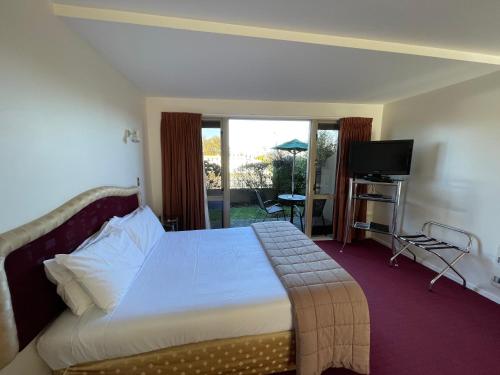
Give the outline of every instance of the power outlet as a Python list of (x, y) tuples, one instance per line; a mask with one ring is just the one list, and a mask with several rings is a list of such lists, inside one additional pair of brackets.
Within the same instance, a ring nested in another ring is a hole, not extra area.
[(138, 176), (136, 180), (137, 180), (137, 186), (140, 187), (140, 179)]
[(500, 277), (498, 276), (493, 276), (492, 280), (492, 284), (495, 286), (500, 288)]
[[(492, 279), (492, 284), (500, 288), (500, 275), (496, 274), (498, 275), (494, 275)], [(500, 263), (500, 244), (497, 249), (497, 252), (496, 261), (499, 265)], [(500, 267), (494, 267), (498, 270), (500, 269)]]

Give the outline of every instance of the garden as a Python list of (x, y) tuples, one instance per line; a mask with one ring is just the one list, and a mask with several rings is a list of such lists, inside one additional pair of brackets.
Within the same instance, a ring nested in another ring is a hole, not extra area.
[[(263, 220), (267, 215), (259, 206), (255, 190), (258, 190), (263, 200), (276, 200), (278, 195), (291, 192), (291, 180), (293, 159), (292, 154), (286, 151), (274, 149), (266, 154), (255, 156), (250, 155), (236, 168), (231, 171), (230, 180), (230, 189), (231, 201), (230, 214), (231, 226), (247, 226), (253, 222)], [(207, 189), (210, 196), (210, 191), (220, 191), (222, 183), (220, 160), (206, 158), (204, 162), (205, 172), (207, 179)], [(316, 183), (321, 176), (320, 169), (326, 160), (336, 152), (336, 143), (329, 139), (327, 133), (319, 133), (318, 140), (318, 159), (316, 175)], [(297, 154), (295, 161), (295, 193), (305, 195), (307, 180), (307, 152)], [(209, 201), (209, 211), (212, 228), (222, 227), (222, 202)], [(286, 216), (290, 215), (289, 208), (285, 207)]]

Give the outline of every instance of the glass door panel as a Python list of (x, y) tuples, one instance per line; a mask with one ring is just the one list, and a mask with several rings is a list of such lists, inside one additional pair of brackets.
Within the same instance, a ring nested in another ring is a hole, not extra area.
[[(295, 194), (305, 195), (306, 189), (307, 147), (303, 150), (296, 151), (295, 160), (292, 151), (278, 146), (295, 141), (307, 145), (308, 141), (310, 121), (298, 120), (244, 119), (229, 119), (228, 124), (229, 161), (228, 173), (230, 177), (228, 183), (230, 194), (230, 227), (247, 226), (257, 221), (274, 220), (290, 220), (300, 229), (300, 217), (303, 207), (294, 210), (294, 216), (291, 220), (291, 205), (287, 205), (278, 199), (279, 195), (292, 193), (292, 170), (294, 170)], [(302, 206), (303, 200), (295, 204)]]
[(208, 120), (204, 119), (202, 122), (202, 137), (203, 157), (208, 209), (211, 229), (224, 228), (224, 190), (222, 146), (222, 132), (220, 120)]
[(337, 159), (338, 133), (338, 124), (335, 122), (323, 122), (313, 121), (311, 128), (309, 162), (309, 177), (308, 181), (309, 185), (306, 209), (306, 233), (310, 236), (331, 236), (333, 231), (333, 207), (336, 181)]

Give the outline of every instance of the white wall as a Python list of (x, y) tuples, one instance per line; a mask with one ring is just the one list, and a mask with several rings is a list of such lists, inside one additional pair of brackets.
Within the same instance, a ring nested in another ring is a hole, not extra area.
[[(493, 273), (500, 275), (500, 270), (494, 261), (500, 246), (499, 224), (500, 202), (499, 194), (500, 190), (499, 156), (500, 144), (500, 71), (489, 75), (384, 106), (382, 139), (414, 138), (415, 142), (412, 171), (408, 186), (403, 228), (407, 232), (417, 231), (424, 221), (431, 219), (471, 231), (476, 238), (472, 255), (466, 258), (458, 266), (473, 287), (486, 296), (500, 302), (500, 290), (490, 283)], [(420, 253), (425, 263), (432, 267), (438, 264), (433, 258)], [(382, 211), (375, 211), (376, 216), (383, 216)]]
[(379, 139), (381, 130), (381, 124), (383, 105), (350, 104), (338, 103), (281, 102), (271, 101), (222, 100), (151, 97), (146, 99), (146, 179), (147, 190), (146, 195), (148, 202), (158, 215), (162, 212), (161, 164), (160, 132), (161, 112), (189, 112), (200, 113), (205, 116), (236, 117), (245, 117), (305, 119), (335, 119), (352, 116), (369, 117), (373, 118), (372, 139)]
[(143, 178), (142, 144), (124, 144), (122, 138), (125, 128), (142, 129), (144, 113), (144, 100), (125, 78), (115, 71), (85, 42), (69, 30), (62, 21), (53, 15), (48, 0), (1, 1), (0, 11), (0, 232), (16, 227), (47, 212), (79, 193), (99, 185), (113, 185), (128, 186), (135, 185), (137, 177)]
[[(142, 129), (144, 110), (144, 100), (130, 83), (108, 65), (88, 45), (66, 28), (62, 21), (53, 16), (48, 0), (12, 0), (0, 2), (0, 232), (8, 230), (40, 216), (81, 192), (100, 185), (113, 185), (130, 186), (136, 184), (136, 177), (143, 178), (143, 157), (142, 144), (123, 144), (122, 139), (125, 128)], [(50, 374), (31, 344), (8, 368), (0, 371), (0, 375), (23, 374)]]

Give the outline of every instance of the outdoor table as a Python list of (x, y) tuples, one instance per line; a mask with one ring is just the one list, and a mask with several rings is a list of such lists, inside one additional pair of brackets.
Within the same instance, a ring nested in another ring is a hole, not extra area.
[(282, 195), (278, 195), (278, 202), (285, 206), (289, 206), (291, 209), (290, 222), (293, 223), (294, 213), (294, 206), (297, 205), (304, 205), (305, 199), (307, 198), (303, 195), (297, 194), (280, 194)]

